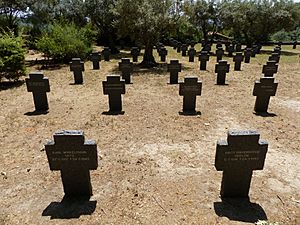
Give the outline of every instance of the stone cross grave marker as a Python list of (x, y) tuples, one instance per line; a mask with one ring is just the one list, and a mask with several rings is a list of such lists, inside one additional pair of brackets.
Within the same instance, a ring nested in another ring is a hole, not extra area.
[(225, 50), (227, 53), (230, 45), (230, 42), (226, 42), (225, 45)]
[(248, 198), (251, 181), (253, 170), (261, 170), (263, 169), (267, 151), (268, 149), (268, 144), (265, 140), (260, 140), (260, 133), (251, 130), (241, 131), (230, 130), (228, 133), (227, 140), (219, 140), (217, 143), (215, 161), (215, 168), (219, 171), (223, 171), (222, 181), (221, 186), (221, 191), (220, 193), (222, 198), (230, 197), (237, 198)]
[(182, 44), (181, 48), (182, 56), (186, 56), (187, 54), (187, 50), (188, 48), (187, 44)]
[(220, 62), (218, 61), (222, 60), (223, 55), (224, 53), (224, 49), (223, 51), (222, 47), (218, 47), (220, 48), (217, 48), (216, 53), (217, 58), (217, 62)]
[(104, 95), (108, 95), (109, 97), (109, 112), (122, 112), (122, 102), (121, 95), (124, 94), (125, 94), (125, 81), (121, 80), (120, 81), (120, 76), (110, 75), (112, 76), (107, 76), (107, 81), (104, 81), (102, 82), (103, 86), (103, 91)]
[(159, 54), (160, 58), (161, 61), (164, 62), (166, 61), (166, 57), (168, 53), (168, 50), (164, 47), (163, 46), (160, 50)]
[(196, 51), (194, 47), (190, 47), (189, 51), (188, 49), (189, 62), (194, 62), (194, 58), (196, 54)]
[(246, 63), (250, 63), (250, 59), (252, 51), (252, 49), (250, 48), (246, 48), (244, 51), (244, 62)]
[(281, 47), (278, 47), (278, 46), (274, 48), (273, 53), (279, 53), (277, 54), (281, 55)]
[(196, 42), (193, 40), (192, 39), (190, 43), (191, 47), (195, 47)]
[(181, 49), (182, 43), (178, 41), (177, 44), (177, 53), (180, 53), (181, 51)]
[(242, 47), (241, 43), (237, 43), (236, 46), (236, 52), (241, 52), (242, 51)]
[(207, 63), (209, 60), (209, 55), (207, 51), (201, 51), (199, 55), (200, 66), (200, 70), (206, 70)]
[(70, 71), (73, 71), (74, 77), (75, 82), (73, 83), (78, 84), (82, 84), (83, 82), (83, 73), (81, 72), (85, 71), (84, 64), (84, 62), (79, 58), (72, 58), (72, 61), (70, 63)]
[(278, 69), (278, 66), (275, 61), (268, 61), (266, 65), (263, 65), (263, 69), (262, 72), (264, 75), (264, 77), (273, 77), (274, 74), (277, 73)]
[(99, 70), (100, 68), (101, 54), (98, 52), (94, 52), (90, 54), (90, 58), (93, 64), (93, 69), (95, 70)]
[(35, 72), (29, 74), (29, 78), (25, 79), (28, 92), (32, 92), (34, 101), (35, 109), (37, 111), (45, 111), (49, 109), (48, 103), (47, 96), (46, 92), (50, 92), (50, 87), (48, 78), (44, 76), (42, 72)]
[(236, 71), (240, 71), (241, 69), (241, 64), (244, 59), (243, 53), (242, 52), (238, 52), (234, 55), (233, 60), (235, 62), (234, 66), (234, 70)]
[(178, 43), (177, 40), (174, 40), (173, 45), (173, 49), (176, 50), (177, 48)]
[(104, 49), (102, 51), (102, 55), (104, 56), (104, 60), (106, 61), (110, 61), (110, 53), (111, 51), (109, 47), (104, 47)]
[(170, 72), (170, 84), (177, 84), (178, 82), (178, 73), (181, 72), (182, 65), (181, 64), (180, 62), (179, 64), (179, 60), (170, 60), (170, 64), (167, 65), (167, 72)]
[(219, 62), (219, 63), (215, 65), (215, 73), (217, 73), (217, 85), (225, 85), (226, 75), (226, 73), (228, 73), (230, 68), (230, 64), (228, 64), (226, 60), (222, 60), (220, 61)]
[(183, 113), (196, 113), (195, 106), (196, 108), (196, 95), (201, 96), (202, 88), (202, 81), (198, 82), (198, 78), (194, 76), (187, 76), (184, 78), (184, 82), (181, 82), (179, 88), (179, 95), (182, 96), (183, 96)]
[(256, 81), (254, 86), (253, 95), (253, 96), (257, 96), (256, 98), (254, 110), (257, 113), (267, 113), (269, 103), (270, 99), (271, 96), (275, 96), (277, 90), (278, 84), (273, 77), (263, 77), (259, 79), (261, 80), (260, 81)]
[(218, 41), (217, 39), (216, 48), (222, 48), (222, 43), (219, 39)]
[(53, 142), (52, 140), (45, 144), (45, 149), (47, 156), (50, 168), (50, 170), (60, 170), (63, 186), (64, 191), (66, 196), (92, 196), (92, 188), (89, 170), (96, 170), (98, 166), (97, 146), (95, 141), (89, 140), (85, 140), (83, 131), (73, 130), (64, 130), (55, 133)]
[(140, 51), (138, 47), (132, 47), (131, 51), (132, 59), (133, 57), (133, 62), (138, 62), (138, 56), (140, 55)]
[(133, 63), (129, 61), (131, 60), (128, 58), (122, 58), (120, 63), (119, 61), (119, 70), (121, 71), (122, 75), (122, 79), (124, 79), (126, 84), (130, 84), (131, 82), (131, 74), (133, 71)]
[(233, 56), (234, 48), (233, 44), (231, 44), (228, 46), (227, 53), (228, 51), (228, 56), (231, 57)]
[(268, 61), (276, 61), (274, 62), (279, 63), (280, 59), (280, 54), (278, 53), (272, 53), (270, 57), (269, 55)]
[(296, 49), (297, 45), (297, 41), (294, 41), (293, 45), (293, 49)]
[(251, 53), (251, 57), (255, 57), (257, 52), (257, 45), (253, 45), (251, 51), (252, 49)]

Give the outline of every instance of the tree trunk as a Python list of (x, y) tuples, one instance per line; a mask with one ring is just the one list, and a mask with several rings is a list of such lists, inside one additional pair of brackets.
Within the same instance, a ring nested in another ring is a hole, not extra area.
[(153, 45), (146, 45), (145, 48), (145, 52), (143, 57), (143, 61), (141, 62), (141, 66), (147, 68), (151, 68), (157, 66), (157, 64), (154, 58), (153, 53)]

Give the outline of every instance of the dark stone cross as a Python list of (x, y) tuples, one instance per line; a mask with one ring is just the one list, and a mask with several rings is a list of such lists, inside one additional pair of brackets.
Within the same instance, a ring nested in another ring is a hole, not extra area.
[(106, 61), (110, 61), (110, 53), (111, 51), (109, 47), (104, 47), (104, 49), (102, 51), (102, 55), (104, 56), (104, 60)]
[(83, 82), (83, 76), (82, 72), (85, 70), (84, 66), (84, 62), (79, 58), (72, 58), (72, 61), (70, 63), (70, 70), (73, 71), (74, 76), (75, 84), (82, 84)]
[(224, 53), (224, 49), (223, 51), (222, 47), (218, 47), (216, 51), (217, 61), (218, 63), (221, 59), (222, 60), (223, 55)]
[(273, 77), (263, 77), (259, 79), (261, 80), (260, 81), (256, 81), (254, 86), (253, 95), (253, 96), (257, 96), (255, 103), (254, 111), (258, 113), (267, 113), (269, 103), (270, 99), (271, 96), (275, 96), (277, 89), (278, 84)]
[(90, 56), (90, 58), (93, 63), (93, 69), (95, 70), (99, 70), (100, 68), (101, 54), (98, 52), (93, 52)]
[(252, 53), (252, 49), (250, 48), (246, 48), (244, 51), (244, 58), (245, 62), (244, 60), (245, 63), (250, 63), (250, 58)]
[(188, 47), (187, 44), (182, 44), (181, 48), (182, 56), (186, 56), (187, 54), (186, 55)]
[(293, 49), (296, 49), (297, 45), (297, 41), (296, 40), (293, 44)]
[(167, 72), (170, 72), (170, 84), (177, 84), (178, 82), (178, 73), (181, 72), (181, 63), (179, 63), (179, 60), (170, 60), (170, 64), (167, 65)]
[(217, 73), (217, 85), (225, 85), (226, 75), (226, 73), (228, 73), (230, 68), (230, 64), (229, 63), (228, 65), (226, 60), (223, 60), (219, 61), (219, 63), (215, 65), (215, 73)]
[(198, 82), (198, 78), (197, 77), (189, 76), (191, 77), (186, 77), (184, 78), (184, 82), (181, 82), (179, 88), (179, 95), (182, 96), (183, 96), (183, 113), (196, 113), (195, 107), (196, 105), (196, 95), (201, 96), (202, 88), (202, 81)]
[(206, 66), (208, 61), (209, 61), (209, 55), (207, 51), (201, 51), (199, 55), (200, 66), (200, 70), (206, 70)]
[(277, 54), (281, 55), (281, 47), (278, 47), (278, 46), (274, 48), (273, 53), (279, 53)]
[(133, 62), (138, 62), (138, 56), (140, 55), (140, 51), (138, 47), (132, 47), (131, 52), (131, 54), (133, 58)]
[(227, 42), (225, 44), (225, 50), (227, 53), (230, 45), (230, 44), (231, 43)]
[(166, 61), (166, 57), (168, 53), (168, 50), (164, 47), (162, 47), (159, 52), (160, 59), (163, 63), (164, 62)]
[(228, 47), (227, 51), (228, 53), (228, 57), (232, 57), (233, 56), (234, 48), (234, 47), (231, 43)]
[(92, 196), (92, 188), (89, 170), (96, 170), (98, 166), (97, 146), (95, 141), (89, 140), (85, 140), (83, 131), (69, 130), (65, 130), (54, 133), (54, 142), (52, 140), (45, 144), (45, 149), (47, 156), (50, 168), (50, 170), (60, 170), (64, 191), (66, 196)]
[(177, 42), (177, 53), (180, 53), (181, 52), (181, 48), (182, 44), (181, 42)]
[(173, 49), (176, 50), (177, 49), (178, 41), (176, 40), (174, 40), (173, 45)]
[(102, 82), (103, 86), (103, 91), (104, 95), (108, 95), (109, 97), (109, 112), (122, 112), (122, 102), (121, 95), (124, 94), (125, 94), (125, 81), (121, 80), (120, 81), (120, 76), (116, 76), (112, 75), (113, 76), (107, 76), (107, 81), (104, 81)]
[(217, 143), (215, 161), (215, 168), (219, 171), (223, 171), (222, 181), (221, 186), (221, 190), (220, 194), (222, 198), (230, 197), (237, 198), (248, 198), (249, 192), (252, 176), (253, 170), (261, 170), (263, 169), (267, 151), (268, 149), (268, 142), (259, 139), (260, 135), (258, 132), (249, 130), (243, 131), (238, 131), (230, 130), (228, 133), (227, 140), (219, 140)]
[(276, 61), (274, 62), (279, 63), (280, 59), (280, 54), (276, 52), (277, 53), (272, 53), (271, 56), (270, 55), (268, 61)]
[(252, 46), (251, 57), (255, 57), (257, 52), (257, 45), (254, 45)]
[(241, 64), (244, 59), (243, 53), (241, 52), (237, 52), (233, 58), (234, 63), (235, 62), (234, 66), (234, 70), (236, 71), (240, 71), (241, 69)]
[(236, 46), (236, 52), (241, 52), (242, 51), (242, 47), (241, 43), (237, 43)]
[(268, 61), (266, 65), (263, 65), (263, 69), (262, 72), (264, 75), (264, 77), (273, 77), (274, 74), (277, 73), (278, 69), (278, 66), (275, 61)]
[(207, 51), (209, 53), (211, 50), (211, 44), (209, 43), (207, 43), (202, 49), (201, 51)]
[(122, 58), (120, 63), (119, 61), (119, 70), (121, 71), (122, 75), (122, 79), (124, 79), (126, 84), (130, 84), (131, 82), (131, 74), (133, 71), (133, 63), (129, 61), (131, 60), (128, 58)]
[(194, 47), (190, 47), (189, 51), (188, 49), (189, 62), (194, 62), (194, 58), (196, 54), (196, 51)]
[(49, 109), (48, 103), (47, 96), (46, 92), (50, 92), (50, 87), (48, 78), (44, 76), (42, 72), (35, 72), (29, 74), (29, 78), (25, 79), (28, 92), (32, 92), (34, 101), (35, 109), (37, 111), (45, 111)]
[(222, 48), (222, 42), (219, 40), (217, 40), (216, 48)]
[(191, 47), (195, 47), (196, 42), (193, 40), (192, 39), (190, 43)]

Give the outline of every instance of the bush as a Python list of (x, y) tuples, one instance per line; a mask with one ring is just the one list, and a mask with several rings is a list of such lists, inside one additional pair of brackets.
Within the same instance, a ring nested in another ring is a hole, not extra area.
[(298, 41), (296, 40), (300, 41), (300, 27), (299, 27), (294, 30), (289, 32), (287, 32), (283, 29), (284, 30), (279, 31), (272, 35), (272, 40), (279, 41)]
[(4, 78), (11, 80), (16, 81), (20, 78), (18, 77), (25, 75), (26, 71), (25, 62), (25, 50), (23, 47), (23, 41), (21, 37), (16, 37), (11, 33), (3, 33), (5, 34), (0, 34), (0, 81)]
[(89, 54), (92, 50), (91, 46), (93, 41), (93, 37), (94, 33), (88, 26), (83, 28), (78, 29), (74, 24), (64, 24), (64, 25), (56, 23), (49, 27), (49, 31), (44, 32), (41, 37), (37, 42), (36, 46), (38, 50), (44, 53), (46, 57), (58, 61), (69, 62), (72, 58), (76, 57), (80, 57), (81, 59), (85, 59)]

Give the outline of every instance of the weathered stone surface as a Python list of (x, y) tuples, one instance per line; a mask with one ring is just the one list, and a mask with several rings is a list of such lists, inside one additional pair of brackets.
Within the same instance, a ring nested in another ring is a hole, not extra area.
[(73, 71), (74, 77), (74, 83), (77, 84), (82, 84), (83, 82), (83, 73), (81, 73), (85, 70), (84, 66), (84, 62), (79, 58), (72, 58), (72, 61), (70, 63), (70, 71)]

